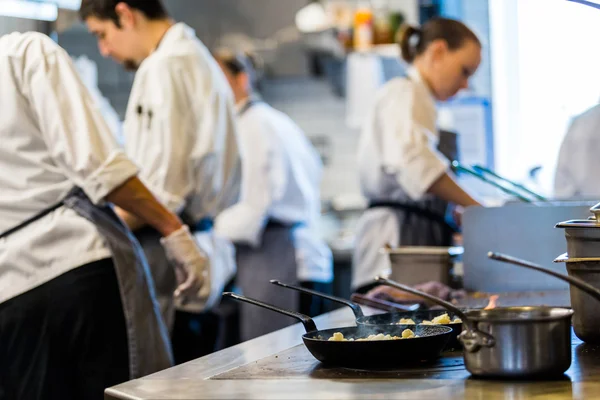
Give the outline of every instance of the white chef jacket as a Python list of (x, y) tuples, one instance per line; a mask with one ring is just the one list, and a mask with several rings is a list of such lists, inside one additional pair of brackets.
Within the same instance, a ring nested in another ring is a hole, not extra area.
[[(407, 72), (407, 77), (400, 77), (392, 80), (381, 88), (365, 122), (359, 142), (358, 163), (361, 188), (367, 200), (401, 202), (424, 199), (430, 186), (448, 170), (449, 162), (437, 149), (439, 138), (437, 127), (437, 114), (435, 100), (416, 68), (410, 67)], [(387, 243), (397, 247), (399, 240), (399, 225), (393, 209), (377, 208), (365, 211), (358, 224), (353, 263), (353, 287), (359, 287), (372, 282), (375, 276), (383, 273), (390, 268), (389, 258), (379, 252)]]
[(559, 199), (584, 199), (589, 200), (600, 199), (600, 186), (597, 181), (597, 173), (600, 169), (600, 104), (593, 107), (574, 119), (564, 138), (561, 146), (555, 174), (554, 191), (554, 196)]
[(198, 40), (193, 29), (182, 23), (177, 23), (167, 31), (156, 50), (142, 62), (136, 74), (127, 109), (124, 125), (125, 146), (127, 154), (140, 168), (140, 177), (162, 203), (175, 213), (185, 210), (188, 215), (197, 221), (203, 218), (213, 217), (221, 210), (238, 200), (241, 169), (237, 144), (233, 95), (222, 71), (205, 46)]
[[(263, 102), (258, 102), (240, 115), (238, 119), (240, 147), (242, 158), (243, 172), (241, 198), (239, 203), (223, 212), (216, 220), (216, 230), (233, 241), (257, 247), (261, 244), (263, 231), (268, 220), (272, 219), (285, 223), (302, 225), (294, 230), (294, 240), (299, 281), (330, 282), (333, 278), (331, 251), (315, 231), (320, 212), (320, 186), (322, 174), (322, 164), (318, 154), (302, 130), (286, 115)], [(238, 109), (244, 108), (246, 101), (238, 105)]]
[[(38, 33), (14, 33), (0, 37), (0, 109), (2, 113), (0, 120), (0, 223), (0, 232), (5, 232), (60, 201), (75, 186), (81, 187), (94, 203), (98, 203), (108, 194), (137, 173), (137, 168), (119, 149), (111, 133), (77, 74), (67, 53), (46, 36)], [(30, 290), (76, 267), (112, 256), (110, 250), (93, 224), (69, 209), (60, 208), (0, 241), (0, 303)]]

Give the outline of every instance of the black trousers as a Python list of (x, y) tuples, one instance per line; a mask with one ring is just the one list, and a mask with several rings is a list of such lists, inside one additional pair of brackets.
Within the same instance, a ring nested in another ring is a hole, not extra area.
[(0, 400), (74, 399), (99, 400), (104, 398), (104, 389), (129, 380), (128, 345), (125, 322), (117, 280), (112, 260), (106, 259), (83, 266), (62, 275), (22, 295), (0, 304)]

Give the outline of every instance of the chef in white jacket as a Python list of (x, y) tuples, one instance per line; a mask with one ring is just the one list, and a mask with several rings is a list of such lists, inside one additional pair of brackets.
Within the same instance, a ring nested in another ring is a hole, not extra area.
[(596, 105), (574, 119), (571, 124), (562, 142), (555, 174), (554, 191), (554, 197), (558, 199), (565, 199), (592, 200), (600, 198), (600, 186), (595, 181), (596, 171), (600, 171), (600, 105)]
[[(269, 283), (270, 278), (292, 284), (299, 281), (306, 287), (327, 292), (333, 277), (331, 252), (315, 229), (320, 213), (320, 187), (322, 172), (322, 164), (318, 154), (304, 133), (288, 116), (273, 108), (252, 93), (252, 81), (253, 69), (249, 58), (222, 50), (216, 56), (233, 90), (237, 105), (240, 143), (243, 171), (242, 190), (240, 202), (219, 215), (216, 221), (216, 229), (236, 243), (238, 272), (236, 282), (245, 295), (262, 299), (287, 309), (310, 313), (310, 304), (299, 305), (300, 298), (296, 292), (275, 287)], [(242, 340), (248, 340), (284, 327), (295, 321), (254, 306), (242, 304), (241, 321)]]
[(155, 230), (144, 228), (130, 213), (120, 212), (121, 216), (135, 232), (148, 257), (157, 288), (157, 293), (167, 325), (173, 328), (176, 306), (181, 310), (194, 313), (210, 310), (220, 299), (224, 286), (235, 274), (234, 247), (229, 241), (215, 234), (211, 227), (211, 222), (218, 212), (237, 201), (241, 170), (235, 128), (235, 113), (231, 91), (223, 74), (210, 53), (188, 25), (171, 20), (160, 0), (82, 0), (80, 15), (90, 30), (97, 38), (102, 55), (112, 58), (126, 68), (137, 70), (126, 113), (123, 129), (126, 152), (140, 167), (140, 178), (169, 209), (180, 214), (194, 230), (199, 243), (209, 259), (208, 280), (212, 285), (206, 287), (205, 302), (173, 304), (172, 293), (176, 278), (167, 263)]
[(445, 101), (468, 86), (468, 79), (478, 68), (481, 58), (481, 45), (475, 34), (459, 21), (437, 18), (431, 20), (420, 28), (407, 27), (403, 33), (401, 43), (402, 56), (410, 65), (407, 76), (393, 79), (381, 88), (365, 122), (359, 142), (358, 164), (362, 191), (370, 202), (370, 207), (359, 220), (353, 263), (353, 288), (360, 291), (368, 290), (375, 276), (390, 270), (389, 259), (379, 251), (387, 244), (395, 247), (401, 245), (450, 246), (452, 231), (445, 221), (446, 201), (462, 207), (480, 205), (456, 182), (449, 169), (449, 162), (438, 149), (439, 135), (437, 127), (436, 101)]
[(111, 202), (152, 226), (163, 236), (162, 243), (181, 279), (176, 295), (193, 296), (201, 288), (206, 260), (186, 226), (155, 199), (137, 177), (138, 169), (119, 148), (77, 73), (68, 55), (48, 37), (38, 33), (14, 33), (0, 37), (0, 172), (0, 323), (0, 399), (102, 399), (105, 388), (170, 367), (172, 363), (166, 328), (162, 321), (153, 291), (153, 285), (143, 252), (129, 231), (105, 202)]

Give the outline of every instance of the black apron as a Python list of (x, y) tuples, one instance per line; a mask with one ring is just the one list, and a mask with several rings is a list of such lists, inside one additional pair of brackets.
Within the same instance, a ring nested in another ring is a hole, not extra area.
[(130, 373), (132, 380), (168, 368), (172, 365), (172, 357), (167, 330), (160, 316), (159, 308), (155, 299), (154, 286), (144, 254), (138, 242), (110, 207), (94, 205), (81, 188), (74, 188), (62, 201), (46, 209), (13, 228), (1, 234), (0, 238), (6, 237), (22, 229), (60, 207), (68, 207), (94, 224), (109, 246), (111, 251), (119, 286), (127, 329), (129, 353)]
[[(256, 248), (241, 244), (236, 244), (236, 261), (238, 269), (236, 279), (236, 283), (244, 295), (257, 298), (285, 309), (296, 311), (299, 307), (299, 297), (296, 292), (275, 287), (270, 282), (271, 278), (292, 283), (297, 283), (297, 273), (296, 252), (293, 235), (294, 231), (299, 225), (291, 223), (284, 223), (269, 219), (263, 232), (261, 245)], [(240, 332), (242, 341), (246, 341), (286, 327), (295, 323), (294, 319), (243, 302), (240, 306)], [(238, 116), (242, 115), (255, 105), (263, 102), (257, 98), (251, 98), (239, 112)]]
[[(449, 205), (446, 201), (433, 195), (428, 198), (417, 201), (396, 202), (392, 201), (371, 201), (368, 207), (369, 209), (385, 207), (393, 209), (397, 213), (401, 227), (399, 242), (401, 246), (451, 246), (453, 242), (453, 235), (460, 230), (446, 217)], [(438, 150), (451, 161), (458, 160), (457, 137), (456, 133), (442, 130), (438, 132), (440, 136)]]

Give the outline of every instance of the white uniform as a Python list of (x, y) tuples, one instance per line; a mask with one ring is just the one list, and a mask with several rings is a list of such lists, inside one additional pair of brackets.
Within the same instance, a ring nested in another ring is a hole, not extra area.
[[(293, 291), (274, 288), (268, 281), (275, 279), (293, 284), (299, 281), (332, 282), (332, 253), (315, 231), (315, 224), (320, 212), (320, 186), (322, 166), (318, 155), (299, 127), (287, 116), (264, 103), (254, 101), (240, 105), (239, 121), (243, 171), (242, 190), (240, 202), (220, 215), (215, 222), (217, 231), (236, 242), (238, 271), (236, 282), (246, 296), (255, 297), (289, 310), (299, 310), (299, 295)], [(245, 341), (288, 326), (291, 322), (289, 318), (251, 305), (241, 304), (240, 315), (241, 338)]]
[(596, 172), (600, 170), (600, 105), (597, 105), (574, 119), (562, 143), (555, 175), (554, 190), (554, 196), (559, 199), (586, 199), (591, 200), (600, 198), (600, 186), (595, 181)]
[[(387, 83), (379, 92), (375, 103), (369, 113), (360, 138), (358, 160), (361, 187), (364, 194), (369, 201), (406, 203), (430, 209), (436, 200), (426, 193), (433, 183), (449, 169), (449, 162), (437, 149), (439, 135), (436, 125), (437, 116), (435, 100), (416, 68), (410, 67), (406, 77), (397, 78)], [(391, 208), (382, 207), (367, 210), (359, 222), (353, 262), (353, 279), (352, 286), (356, 288), (371, 283), (376, 275), (386, 272), (391, 267), (388, 258), (378, 252), (387, 244), (397, 246), (401, 243), (407, 245), (432, 245), (439, 233), (431, 231), (431, 221), (414, 218)], [(419, 239), (414, 235), (424, 234)]]
[(298, 280), (328, 283), (333, 280), (332, 259), (331, 251), (315, 231), (320, 212), (320, 186), (322, 174), (322, 164), (319, 156), (302, 130), (286, 115), (263, 102), (259, 102), (240, 115), (238, 121), (240, 146), (243, 163), (243, 174), (241, 198), (239, 203), (223, 212), (216, 220), (216, 230), (236, 243), (244, 243), (256, 248), (262, 244), (262, 234), (269, 219), (292, 225), (302, 224), (293, 230), (296, 252), (297, 274)]
[[(0, 124), (0, 233), (9, 230), (61, 200), (75, 186), (81, 187), (93, 202), (99, 202), (108, 194), (137, 173), (137, 169), (118, 147), (112, 134), (99, 113), (94, 111), (93, 101), (80, 81), (68, 55), (46, 36), (35, 33), (20, 34), (16, 33), (0, 37), (0, 108), (2, 115)], [(0, 241), (0, 303), (26, 292), (82, 265), (111, 257), (111, 252), (95, 226), (72, 210), (61, 207)], [(84, 99), (83, 103), (70, 101), (71, 98)]]
[[(221, 210), (233, 204), (238, 199), (241, 168), (236, 136), (235, 115), (232, 92), (221, 70), (206, 48), (197, 38), (194, 31), (183, 23), (177, 23), (169, 29), (155, 51), (143, 61), (136, 75), (128, 105), (124, 127), (126, 153), (141, 167), (140, 178), (169, 209), (175, 212), (183, 212), (194, 222), (213, 217)], [(211, 278), (216, 288), (207, 308), (220, 298), (219, 288), (235, 274), (234, 250), (230, 242), (211, 232), (195, 233), (200, 246), (209, 256), (211, 264)], [(157, 236), (137, 234), (150, 262), (157, 287), (157, 294), (162, 307), (168, 308), (166, 321), (170, 325), (173, 311), (171, 295), (175, 285), (174, 275), (165, 258)]]

